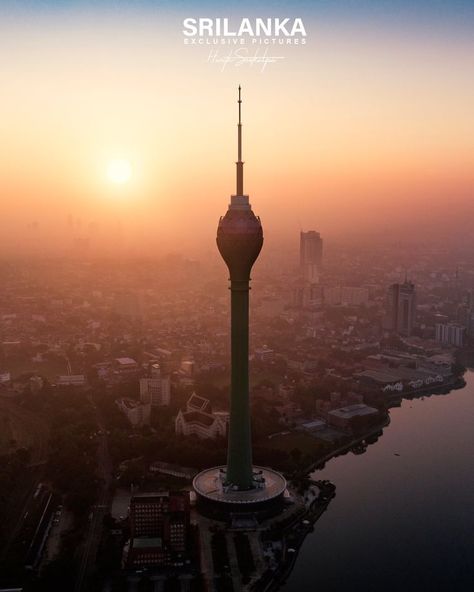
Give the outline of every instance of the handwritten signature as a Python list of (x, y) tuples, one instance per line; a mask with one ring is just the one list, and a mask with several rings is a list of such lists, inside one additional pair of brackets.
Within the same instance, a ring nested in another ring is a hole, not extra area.
[(221, 65), (221, 71), (224, 71), (227, 66), (231, 64), (235, 67), (239, 67), (244, 65), (248, 65), (252, 67), (256, 65), (260, 65), (260, 71), (263, 72), (269, 64), (278, 62), (286, 58), (282, 56), (274, 56), (268, 55), (268, 47), (263, 51), (256, 49), (252, 54), (248, 48), (238, 48), (240, 49), (230, 50), (229, 54), (221, 55), (219, 50), (211, 50), (208, 55), (207, 62)]

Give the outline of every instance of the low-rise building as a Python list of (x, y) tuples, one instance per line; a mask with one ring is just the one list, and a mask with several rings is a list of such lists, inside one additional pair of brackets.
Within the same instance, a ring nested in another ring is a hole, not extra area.
[(204, 439), (222, 437), (226, 436), (229, 419), (229, 412), (213, 412), (210, 401), (193, 393), (187, 403), (185, 411), (180, 410), (175, 420), (175, 434), (188, 436), (193, 434)]
[(340, 408), (331, 410), (327, 414), (328, 424), (340, 429), (358, 429), (370, 425), (379, 414), (379, 412), (376, 408), (360, 403), (355, 404)]
[(151, 473), (157, 473), (169, 475), (176, 477), (190, 480), (196, 475), (198, 471), (197, 469), (160, 461), (156, 461), (151, 464), (149, 468)]
[(117, 373), (124, 376), (136, 373), (138, 369), (138, 365), (136, 361), (129, 357), (119, 357), (114, 360), (114, 368)]
[(86, 376), (82, 375), (58, 375), (56, 378), (56, 384), (59, 386), (71, 386), (82, 387), (86, 385)]
[(139, 427), (150, 424), (151, 406), (149, 403), (145, 404), (133, 399), (125, 397), (115, 400), (115, 403), (120, 410), (127, 418), (130, 423), (133, 427)]

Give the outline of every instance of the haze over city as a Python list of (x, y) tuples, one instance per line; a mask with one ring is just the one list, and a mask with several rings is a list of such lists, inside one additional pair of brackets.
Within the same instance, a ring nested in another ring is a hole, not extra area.
[[(264, 72), (248, 67), (220, 69), (205, 62), (209, 49), (183, 46), (182, 18), (212, 12), (214, 6), (185, 2), (177, 6), (148, 2), (86, 3), (52, 2), (22, 4), (3, 2), (0, 11), (2, 90), (0, 177), (2, 197), (1, 245), (3, 254), (56, 253), (69, 250), (71, 237), (90, 239), (92, 250), (99, 254), (146, 254), (179, 249), (206, 251), (215, 231), (215, 217), (228, 194), (233, 177), (234, 128), (228, 125), (228, 105), (239, 82), (244, 85), (248, 104), (245, 114), (247, 181), (267, 229), (268, 246), (286, 243), (313, 219), (326, 236), (337, 239), (378, 235), (421, 240), (458, 233), (471, 240), (474, 133), (471, 107), (474, 101), (473, 63), (472, 4), (456, 1), (450, 10), (442, 3), (387, 3), (373, 11), (372, 4), (297, 5), (292, 9), (303, 18), (307, 31), (307, 45), (292, 47), (281, 64), (268, 66)], [(113, 183), (107, 174), (108, 165), (117, 158), (130, 162), (131, 176), (124, 184)], [(249, 2), (228, 15), (257, 15)], [(280, 12), (269, 5), (271, 15)]]

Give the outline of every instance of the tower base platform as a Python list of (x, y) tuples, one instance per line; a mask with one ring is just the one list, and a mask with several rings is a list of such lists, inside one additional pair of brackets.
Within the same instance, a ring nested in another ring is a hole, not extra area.
[(204, 515), (217, 520), (230, 520), (237, 515), (248, 516), (260, 521), (280, 512), (283, 507), (285, 493), (287, 484), (285, 478), (279, 473), (271, 469), (263, 467), (254, 467), (255, 487), (249, 490), (242, 491), (226, 484), (226, 466), (219, 466), (202, 471), (193, 479), (193, 486), (196, 493), (198, 511)]

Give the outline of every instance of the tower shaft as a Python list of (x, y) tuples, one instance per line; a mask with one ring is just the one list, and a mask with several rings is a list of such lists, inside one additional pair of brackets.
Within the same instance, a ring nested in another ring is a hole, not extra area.
[(225, 216), (220, 219), (217, 234), (217, 246), (229, 269), (231, 297), (231, 372), (230, 417), (226, 478), (226, 484), (237, 490), (249, 490), (256, 486), (253, 478), (249, 394), (249, 286), (251, 269), (260, 252), (263, 242), (263, 235), (261, 223), (252, 210), (247, 197), (243, 192), (242, 130), (241, 113), (241, 90), (239, 86), (238, 153), (236, 194), (231, 196), (231, 202)]
[(253, 484), (251, 434), (249, 396), (249, 367), (248, 363), (249, 351), (249, 280), (231, 280), (231, 401), (227, 461), (227, 481), (242, 490), (251, 489)]

